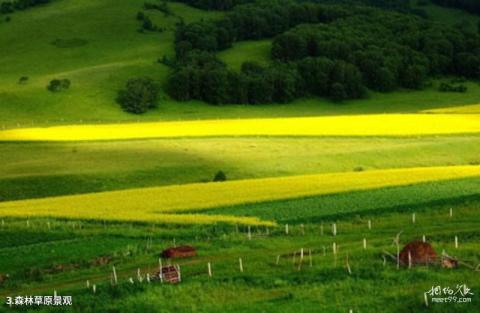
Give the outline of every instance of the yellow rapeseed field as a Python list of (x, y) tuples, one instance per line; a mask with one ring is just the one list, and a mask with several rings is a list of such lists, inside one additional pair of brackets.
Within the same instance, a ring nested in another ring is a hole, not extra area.
[(110, 140), (148, 138), (224, 136), (255, 136), (259, 135), (272, 136), (407, 136), (445, 134), (474, 133), (480, 132), (480, 114), (375, 114), (369, 115), (334, 116), (291, 118), (235, 119), (208, 120), (169, 122), (159, 122), (115, 124), (81, 125), (62, 126), (41, 128), (23, 128), (0, 131), (0, 141), (65, 141)]
[(446, 113), (453, 114), (451, 113), (460, 114), (480, 114), (480, 104), (473, 104), (471, 105), (459, 106), (442, 108), (436, 109), (432, 109), (424, 111), (426, 113)]
[(443, 167), (434, 167), (376, 170), (372, 171), (332, 173), (274, 178), (253, 179), (213, 183), (202, 183), (126, 190), (28, 200), (6, 202), (0, 203), (0, 216), (30, 217), (37, 216), (44, 216), (70, 218), (107, 220), (164, 222), (177, 223), (212, 223), (218, 221), (237, 223), (272, 225), (270, 221), (262, 221), (254, 217), (239, 217), (215, 215), (189, 214), (175, 214), (175, 212), (189, 210), (198, 210), (215, 207), (230, 205), (335, 193), (411, 184), (439, 180), (455, 179), (473, 176), (480, 176), (480, 166), (447, 166)]

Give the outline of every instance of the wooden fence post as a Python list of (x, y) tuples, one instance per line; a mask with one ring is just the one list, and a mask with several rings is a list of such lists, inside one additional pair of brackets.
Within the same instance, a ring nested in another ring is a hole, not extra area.
[(112, 266), (112, 268), (114, 283), (116, 285), (118, 283), (116, 271), (115, 266)]
[(209, 277), (212, 277), (212, 271), (211, 264), (209, 261), (207, 265), (208, 269), (208, 273)]
[(347, 252), (346, 259), (346, 265), (349, 276), (350, 275), (352, 274), (351, 268), (349, 262), (349, 255)]
[(313, 250), (309, 249), (309, 264), (311, 268), (313, 266), (312, 255), (312, 251)]
[(162, 264), (162, 260), (163, 259), (159, 258), (159, 278), (161, 283), (163, 283), (163, 275), (162, 270), (163, 266)]
[(140, 268), (137, 268), (137, 278), (139, 282), (142, 282), (143, 281), (143, 277), (142, 279)]
[(182, 280), (181, 269), (179, 264), (177, 264), (176, 267), (178, 274), (179, 282), (183, 281)]
[(334, 264), (335, 268), (337, 264), (337, 259), (336, 255), (337, 251), (336, 244), (334, 241), (332, 247), (334, 259)]

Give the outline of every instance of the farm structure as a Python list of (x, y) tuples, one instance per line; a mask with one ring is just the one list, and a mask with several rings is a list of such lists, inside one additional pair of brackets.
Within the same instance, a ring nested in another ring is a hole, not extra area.
[(161, 256), (164, 258), (180, 258), (195, 257), (197, 254), (196, 250), (194, 247), (185, 245), (186, 246), (172, 247), (168, 248), (162, 251)]

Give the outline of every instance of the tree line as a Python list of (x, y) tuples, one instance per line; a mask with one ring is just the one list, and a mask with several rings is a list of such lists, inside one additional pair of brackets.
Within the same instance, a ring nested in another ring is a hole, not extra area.
[(438, 5), (456, 8), (460, 9), (476, 14), (480, 14), (480, 1), (476, 0), (432, 0), (432, 2)]
[(194, 7), (206, 10), (219, 10), (223, 11), (230, 10), (235, 6), (237, 5), (249, 3), (254, 2), (254, 0), (179, 0), (179, 2), (181, 2), (191, 6)]
[[(202, 21), (178, 25), (175, 38), (176, 59), (169, 80), (167, 90), (172, 97), (178, 100), (200, 99), (213, 104), (234, 103), (252, 103), (288, 102), (301, 96), (314, 95), (340, 100), (364, 97), (367, 88), (382, 91), (389, 91), (400, 87), (415, 89), (422, 88), (429, 77), (441, 75), (454, 75), (480, 79), (480, 38), (478, 34), (435, 23), (414, 15), (389, 11), (363, 6), (344, 6), (309, 3), (297, 3), (286, 1), (262, 1), (257, 3), (235, 6), (223, 19), (214, 21)], [(240, 72), (232, 71), (215, 56), (215, 52), (229, 48), (235, 41), (260, 39), (274, 37), (271, 50), (273, 62), (268, 67), (246, 61)]]
[(272, 58), (286, 62), (290, 62), (303, 59), (307, 57), (323, 57), (343, 60), (357, 67), (362, 73), (363, 82), (371, 89), (382, 91), (388, 91), (400, 87), (415, 89), (421, 88), (428, 76), (449, 75), (456, 75), (475, 79), (480, 77), (480, 38), (478, 34), (464, 32), (448, 26), (429, 22), (412, 15), (387, 13), (377, 10), (366, 10), (365, 14), (353, 16), (327, 24), (307, 25), (300, 26), (278, 36), (274, 40), (272, 46)]
[(15, 11), (24, 10), (38, 5), (45, 4), (50, 2), (50, 0), (14, 0), (10, 1), (4, 1), (0, 3), (0, 14), (7, 14), (12, 13)]

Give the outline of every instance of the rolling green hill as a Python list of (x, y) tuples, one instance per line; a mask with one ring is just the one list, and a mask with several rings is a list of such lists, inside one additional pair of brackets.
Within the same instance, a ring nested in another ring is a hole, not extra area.
[[(405, 313), (470, 313), (480, 306), (478, 270), (480, 259), (480, 144), (479, 121), (480, 84), (476, 81), (460, 82), (469, 89), (464, 93), (438, 91), (441, 83), (452, 83), (452, 77), (434, 77), (423, 90), (400, 90), (384, 93), (370, 91), (365, 99), (336, 102), (321, 98), (302, 98), (286, 104), (213, 106), (199, 101), (175, 102), (161, 90), (157, 108), (142, 115), (125, 114), (115, 100), (118, 91), (130, 78), (147, 75), (164, 86), (170, 68), (163, 64), (173, 60), (176, 23), (220, 19), (229, 12), (199, 9), (177, 2), (167, 2), (171, 14), (144, 9), (144, 0), (54, 0), (42, 5), (0, 17), (0, 298), (21, 295), (72, 295), (74, 305), (64, 312), (127, 313), (171, 312), (234, 313), (257, 312)], [(424, 237), (440, 255), (443, 249), (463, 262), (459, 268), (446, 269), (438, 263), (407, 268), (384, 256), (397, 250), (391, 240), (400, 232), (399, 246)], [(231, 48), (218, 52), (216, 56), (237, 73), (245, 60), (271, 65), (271, 39), (235, 42)], [(473, 303), (425, 304), (424, 293), (439, 283), (445, 288), (465, 284), (474, 291)], [(479, 17), (457, 10), (428, 5), (414, 7), (426, 10), (430, 19), (452, 25), (465, 24), (473, 30)], [(173, 285), (152, 281), (161, 263), (181, 265), (182, 283)], [(162, 249), (182, 245), (194, 245), (199, 255), (185, 259), (159, 259)], [(45, 88), (51, 79), (70, 79), (70, 89), (53, 93)], [(139, 10), (148, 16), (160, 31), (140, 31)], [(222, 0), (182, 0), (198, 7), (223, 6)], [(397, 4), (402, 0), (366, 0), (370, 3)], [(37, 307), (25, 307), (17, 311), (40, 312)], [(12, 312), (12, 308), (0, 304), (0, 312)], [(41, 307), (41, 312), (51, 312), (51, 307)]]
[[(142, 116), (124, 113), (115, 102), (116, 92), (129, 78), (148, 75), (161, 83), (165, 82), (168, 67), (157, 62), (163, 55), (173, 56), (173, 33), (177, 22), (181, 19), (188, 23), (195, 20), (220, 18), (224, 12), (198, 10), (186, 5), (173, 2), (167, 3), (173, 14), (169, 16), (155, 10), (144, 11), (163, 32), (138, 33), (141, 23), (135, 18), (137, 12), (142, 10), (144, 1), (139, 0), (123, 2), (108, 0), (101, 1), (87, 0), (72, 1), (59, 0), (46, 5), (14, 13), (10, 22), (0, 21), (0, 67), (2, 71), (0, 77), (0, 127), (22, 127), (34, 125), (128, 121), (137, 120), (160, 120), (235, 117), (295, 116), (329, 114), (348, 114), (352, 112), (400, 112), (476, 103), (480, 97), (480, 89), (476, 83), (468, 84), (469, 90), (465, 95), (451, 94), (438, 94), (436, 85), (423, 91), (400, 91), (386, 94), (372, 93), (368, 99), (346, 102), (340, 106), (327, 100), (319, 99), (296, 100), (293, 104), (279, 105), (214, 107), (194, 101), (179, 103), (171, 100), (162, 92), (157, 109)], [(242, 61), (251, 60), (269, 62), (269, 41), (238, 42), (234, 47), (221, 53), (220, 58), (233, 68), (238, 69)], [(69, 78), (72, 84), (68, 91), (53, 94), (46, 90), (47, 83), (53, 78)], [(441, 11), (443, 19), (458, 20), (460, 14), (472, 19), (467, 13), (432, 6), (432, 12)], [(18, 84), (22, 76), (29, 77), (25, 84)]]

